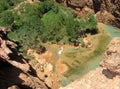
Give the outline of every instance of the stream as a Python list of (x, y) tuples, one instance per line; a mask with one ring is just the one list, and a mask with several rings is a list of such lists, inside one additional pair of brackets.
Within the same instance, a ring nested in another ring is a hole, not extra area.
[(56, 58), (56, 60), (59, 60), (59, 56), (60, 58), (62, 63), (63, 63), (67, 65), (69, 70), (64, 73), (61, 78), (61, 83), (60, 81), (61, 86), (65, 86), (77, 79), (79, 79), (89, 72), (89, 71), (93, 70), (99, 66), (99, 64), (103, 58), (103, 55), (107, 46), (112, 38), (116, 37), (120, 37), (120, 29), (110, 26), (100, 23), (99, 24), (102, 28), (104, 31), (105, 32), (92, 36), (93, 43), (95, 43), (92, 45), (95, 45), (94, 49), (81, 48), (75, 49), (77, 48), (66, 46), (62, 46), (64, 47), (64, 51), (63, 49), (62, 54), (58, 55), (58, 51), (60, 51), (60, 46), (56, 45), (47, 45), (46, 48), (52, 52), (54, 54)]
[[(103, 45), (105, 46), (104, 47), (102, 51), (99, 51), (99, 49), (97, 50), (96, 48), (96, 52), (93, 51), (90, 55), (92, 54), (92, 58), (91, 55), (89, 58), (89, 54), (87, 58), (82, 58), (84, 59), (80, 58), (81, 59), (77, 58), (79, 59), (72, 57), (74, 58), (71, 58), (67, 59), (69, 61), (67, 61), (69, 65), (70, 63), (70, 61), (73, 60), (71, 64), (71, 65), (73, 64), (77, 67), (72, 66), (68, 68), (70, 68), (68, 72), (65, 73), (63, 78), (61, 82), (61, 85), (64, 86), (68, 85), (69, 83), (77, 79), (79, 79), (84, 75), (90, 71), (95, 69), (95, 68), (99, 66), (100, 61), (103, 59), (103, 55), (106, 48), (106, 47), (112, 38), (116, 37), (120, 37), (120, 29), (119, 29), (115, 27), (110, 26), (100, 23), (100, 26), (101, 24), (103, 30), (105, 31), (103, 32), (110, 35), (109, 40), (108, 38), (104, 39), (104, 37), (101, 41), (101, 42), (105, 41), (107, 43)], [(75, 53), (75, 50), (71, 49), (71, 54), (72, 52)], [(76, 52), (78, 52), (81, 50), (76, 50)], [(65, 58), (64, 60), (63, 58), (63, 61), (66, 60)], [(98, 53), (98, 54), (96, 53), (97, 51)], [(76, 62), (78, 63), (75, 63)]]

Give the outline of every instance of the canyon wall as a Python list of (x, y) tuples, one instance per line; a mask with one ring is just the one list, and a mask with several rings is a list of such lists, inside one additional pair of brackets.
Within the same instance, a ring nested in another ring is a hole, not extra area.
[(12, 41), (9, 40), (9, 38), (7, 38), (7, 33), (11, 30), (5, 29), (7, 28), (0, 27), (0, 88), (3, 89), (48, 89), (48, 87), (43, 80), (41, 80), (38, 76), (36, 72), (36, 70), (34, 70), (32, 66), (28, 63), (28, 59), (27, 61), (18, 50), (18, 47), (16, 43)]
[(115, 26), (120, 28), (120, 0), (53, 0), (55, 1), (62, 4), (63, 5), (69, 7), (73, 9), (73, 13), (78, 17), (84, 17), (89, 13), (94, 13), (98, 20), (100, 22), (111, 25)]

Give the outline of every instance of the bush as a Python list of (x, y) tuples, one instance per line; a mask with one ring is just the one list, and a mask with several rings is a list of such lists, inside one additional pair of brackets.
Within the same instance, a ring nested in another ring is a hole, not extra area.
[(38, 7), (37, 5), (33, 6), (29, 4), (25, 4), (27, 5), (24, 5), (25, 10), (21, 10), (24, 8), (20, 7), (22, 8), (18, 8), (22, 11), (21, 15), (17, 15), (14, 17), (15, 19), (14, 23), (12, 24), (11, 25), (12, 32), (11, 33), (10, 32), (8, 36), (13, 40), (18, 42), (25, 48), (23, 49), (32, 48), (36, 48), (38, 44), (39, 46), (40, 44), (40, 37), (39, 37), (41, 33), (41, 19), (39, 17), (38, 10), (39, 12)]
[(8, 9), (9, 7), (9, 5), (6, 1), (2, 0), (0, 2), (0, 13), (3, 12), (3, 11)]
[(0, 24), (1, 26), (10, 27), (14, 21), (14, 13), (13, 15), (12, 11), (6, 11), (1, 14), (0, 15)]
[(45, 1), (40, 3), (39, 6), (40, 14), (42, 15), (46, 13), (51, 10), (54, 5), (52, 1), (53, 0), (45, 0)]
[(11, 7), (12, 7), (25, 0), (1, 0), (0, 3), (0, 13), (6, 10), (11, 9)]
[(62, 23), (60, 15), (55, 13), (52, 11), (49, 12), (45, 15), (44, 16), (42, 19), (44, 28), (44, 30), (43, 28), (44, 32), (42, 36), (46, 37), (48, 40), (49, 41), (55, 40), (56, 39), (58, 34), (60, 34), (60, 30), (62, 27), (63, 26)]
[(98, 32), (97, 27), (97, 20), (94, 16), (94, 15), (90, 13), (89, 15), (88, 13), (88, 20), (86, 21), (87, 29), (89, 29), (88, 33), (90, 30), (91, 34), (94, 34)]

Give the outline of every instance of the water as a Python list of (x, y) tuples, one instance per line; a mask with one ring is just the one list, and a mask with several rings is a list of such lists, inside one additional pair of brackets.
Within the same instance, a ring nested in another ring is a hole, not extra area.
[[(87, 53), (91, 50), (89, 49), (83, 48), (77, 49), (69, 47), (68, 48), (64, 48), (64, 50), (60, 56), (60, 58), (62, 61), (63, 62), (69, 65), (70, 65), (70, 67), (68, 66), (69, 67), (69, 71), (68, 71), (63, 75), (61, 83), (62, 86), (65, 86), (73, 81), (77, 79), (79, 79), (90, 71), (95, 69), (95, 68), (99, 66), (100, 61), (103, 59), (103, 55), (106, 48), (106, 47), (110, 41), (112, 37), (113, 38), (116, 37), (120, 37), (120, 30), (117, 28), (110, 26), (102, 24), (100, 24), (104, 30), (104, 34), (103, 32), (101, 36), (97, 35), (92, 37), (94, 38), (93, 39), (95, 43), (96, 46), (97, 40), (95, 39), (99, 39), (98, 45), (97, 43), (97, 48), (90, 53)], [(57, 59), (59, 59), (58, 51), (60, 50), (60, 47), (56, 45), (54, 46), (49, 45), (48, 47), (47, 45), (47, 49), (51, 50), (52, 51), (56, 58)], [(108, 33), (109, 35), (109, 36), (107, 35)], [(77, 54), (77, 58), (76, 56)]]
[(110, 32), (108, 33), (112, 36), (110, 37), (120, 37), (120, 29), (119, 29), (115, 27), (109, 26), (110, 25), (101, 24), (101, 25), (105, 31), (106, 32)]
[[(87, 73), (92, 70), (99, 66), (100, 61), (103, 59), (103, 55), (106, 48), (106, 47), (110, 41), (110, 39), (116, 37), (120, 37), (120, 30), (117, 28), (103, 24), (100, 24), (104, 30), (104, 33), (103, 34), (107, 35), (107, 32), (110, 36), (109, 38), (109, 35), (107, 39), (107, 37), (101, 39), (103, 40), (100, 41), (100, 45), (105, 47), (102, 48), (101, 46), (102, 50), (101, 50), (99, 45), (98, 47), (100, 48), (96, 49), (96, 52), (93, 51), (93, 53), (91, 53), (87, 56), (89, 57), (83, 58), (81, 58), (81, 57), (77, 59), (71, 56), (67, 59), (67, 61), (66, 65), (67, 63), (71, 66), (69, 71), (65, 74), (63, 80), (61, 82), (62, 85), (65, 86), (71, 82), (75, 80), (80, 78)], [(70, 56), (72, 53), (74, 54), (78, 52), (80, 52), (80, 50), (69, 49), (70, 52), (71, 50), (71, 52)], [(83, 52), (86, 51), (88, 50), (84, 50)], [(66, 60), (66, 59), (63, 59), (63, 61)], [(80, 62), (80, 64), (77, 63)], [(103, 44), (104, 43), (106, 44)], [(102, 51), (99, 51), (100, 50)]]
[[(100, 61), (102, 60), (103, 54), (98, 55), (100, 56), (96, 56), (96, 58), (90, 59), (89, 58), (87, 59), (81, 60), (82, 61), (81, 64), (77, 65), (78, 66), (72, 69), (68, 72), (65, 74), (65, 76), (61, 82), (62, 86), (65, 86), (71, 82), (77, 79), (81, 79), (80, 78), (91, 70), (92, 70), (99, 66)], [(81, 59), (77, 59), (79, 60)]]

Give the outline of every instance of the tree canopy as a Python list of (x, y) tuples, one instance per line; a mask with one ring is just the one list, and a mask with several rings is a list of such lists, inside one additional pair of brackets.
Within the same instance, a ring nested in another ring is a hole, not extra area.
[[(15, 10), (11, 7), (14, 7), (19, 2), (25, 0), (18, 0), (15, 2), (10, 1), (8, 0), (4, 0), (10, 2), (7, 4), (3, 4), (3, 6), (0, 5), (0, 23), (1, 26), (5, 26), (11, 29), (11, 31), (8, 35), (10, 38), (11, 39), (18, 42), (26, 49), (30, 47), (31, 48), (37, 47), (38, 44), (39, 46), (41, 42), (52, 42), (56, 43), (60, 42), (64, 43), (73, 42), (70, 40), (74, 40), (78, 38), (79, 37), (81, 37), (83, 32), (96, 33), (97, 33), (97, 21), (93, 14), (88, 14), (88, 15), (87, 19), (79, 18), (81, 19), (74, 17), (74, 16), (70, 10), (56, 3), (55, 3), (51, 0), (46, 0), (42, 2), (41, 1), (37, 2), (34, 3), (36, 4), (23, 3)], [(1, 1), (0, 1), (0, 4), (5, 3)]]

